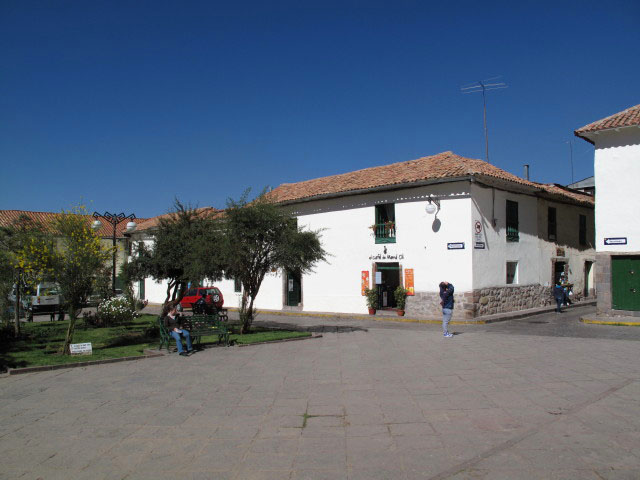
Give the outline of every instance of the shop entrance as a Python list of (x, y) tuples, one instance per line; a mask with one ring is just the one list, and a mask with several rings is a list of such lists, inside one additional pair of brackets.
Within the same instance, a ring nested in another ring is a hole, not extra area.
[(400, 279), (401, 269), (399, 263), (376, 263), (376, 272), (380, 274), (380, 279), (381, 283), (377, 284), (378, 294), (378, 303), (380, 309), (387, 308), (396, 308), (394, 293), (396, 289), (401, 283)]
[(287, 272), (285, 285), (286, 291), (286, 306), (294, 306), (296, 307), (300, 305), (302, 299), (301, 278), (300, 274), (296, 272)]

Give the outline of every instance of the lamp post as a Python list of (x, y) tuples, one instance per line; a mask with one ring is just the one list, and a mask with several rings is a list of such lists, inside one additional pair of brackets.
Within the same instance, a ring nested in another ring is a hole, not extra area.
[(117, 254), (116, 243), (116, 228), (119, 223), (126, 219), (131, 220), (127, 223), (126, 230), (129, 233), (135, 231), (137, 225), (132, 220), (136, 218), (134, 213), (127, 216), (124, 213), (114, 214), (107, 212), (100, 214), (94, 211), (93, 216), (96, 220), (92, 224), (92, 230), (97, 231), (103, 226), (99, 219), (102, 218), (112, 225), (113, 229), (112, 239), (113, 251), (112, 292), (115, 297), (116, 289), (116, 258)]

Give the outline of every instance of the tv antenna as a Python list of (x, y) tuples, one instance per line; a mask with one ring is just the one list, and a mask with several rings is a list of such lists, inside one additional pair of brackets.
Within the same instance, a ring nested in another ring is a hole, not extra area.
[(484, 125), (485, 141), (485, 159), (489, 164), (488, 128), (487, 126), (486, 103), (486, 92), (490, 90), (509, 88), (504, 82), (494, 82), (502, 76), (497, 76), (488, 79), (475, 82), (462, 87), (461, 90), (463, 94), (482, 92), (483, 102)]
[(570, 157), (571, 177), (571, 182), (573, 185), (574, 181), (574, 176), (573, 157), (573, 147), (572, 140), (571, 140), (564, 142), (569, 145), (570, 153)]

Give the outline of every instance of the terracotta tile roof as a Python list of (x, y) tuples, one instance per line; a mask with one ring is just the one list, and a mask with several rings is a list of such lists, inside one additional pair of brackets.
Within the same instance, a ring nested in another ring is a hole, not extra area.
[[(8, 227), (14, 225), (20, 218), (27, 218), (33, 222), (42, 226), (44, 230), (50, 233), (55, 233), (52, 224), (55, 217), (59, 213), (51, 212), (38, 212), (18, 210), (0, 210), (0, 226)], [(111, 238), (113, 234), (112, 225), (101, 219), (102, 227), (97, 232), (100, 237), (106, 237)], [(122, 221), (116, 227), (116, 238), (122, 238), (126, 228), (127, 221)], [(90, 226), (94, 220), (93, 216), (89, 215), (83, 215)], [(148, 219), (143, 219), (136, 218), (134, 221), (139, 225)]]
[[(136, 231), (144, 231), (158, 226), (160, 219), (168, 218), (175, 213), (170, 212), (159, 216), (153, 217), (147, 219), (143, 222), (138, 224)], [(202, 207), (195, 210), (202, 215), (217, 215), (224, 211), (220, 210), (213, 207)]]
[(532, 192), (545, 193), (562, 196), (569, 200), (593, 206), (593, 200), (590, 196), (573, 192), (560, 192), (557, 187), (528, 181), (481, 160), (465, 158), (448, 151), (435, 155), (389, 165), (369, 168), (352, 172), (289, 184), (285, 182), (267, 194), (268, 198), (279, 203), (300, 201), (326, 195), (352, 194), (379, 187), (407, 185), (424, 181), (433, 181), (472, 176), (479, 180), (497, 180), (530, 188)]
[(547, 197), (554, 198), (562, 200), (571, 199), (578, 203), (588, 206), (595, 206), (595, 200), (593, 196), (580, 191), (576, 190), (557, 184), (536, 184), (548, 194)]
[(600, 120), (599, 120), (575, 130), (575, 135), (584, 138), (582, 134), (610, 129), (632, 126), (640, 126), (640, 105), (636, 105), (625, 110)]
[(429, 180), (435, 180), (473, 175), (491, 177), (529, 186), (531, 183), (496, 167), (481, 160), (465, 158), (448, 151), (434, 155), (413, 160), (375, 167), (367, 168), (362, 170), (290, 184), (285, 183), (268, 193), (268, 197), (278, 202), (284, 202), (330, 194), (344, 193), (375, 188), (385, 186), (409, 184)]

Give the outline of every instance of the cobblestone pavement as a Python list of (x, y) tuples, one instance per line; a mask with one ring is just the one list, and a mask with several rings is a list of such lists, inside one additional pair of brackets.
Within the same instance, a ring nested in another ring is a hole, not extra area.
[(454, 339), (443, 338), (437, 325), (396, 324), (371, 321), (298, 317), (260, 318), (264, 321), (291, 323), (322, 332), (323, 338), (242, 348), (211, 348), (186, 358), (175, 355), (139, 361), (0, 378), (0, 479), (279, 479), (640, 479), (640, 363), (638, 353), (640, 328), (578, 324), (578, 309), (564, 315), (546, 314), (498, 324), (456, 327)]

